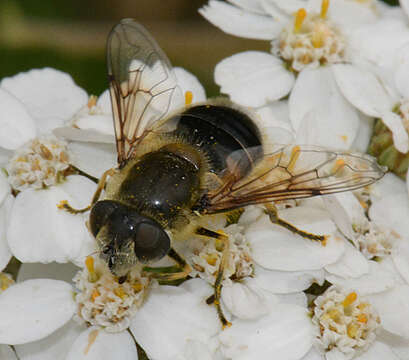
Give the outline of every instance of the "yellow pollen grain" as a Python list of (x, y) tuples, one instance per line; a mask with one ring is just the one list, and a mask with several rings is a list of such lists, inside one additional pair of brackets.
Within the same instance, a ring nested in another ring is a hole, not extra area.
[(350, 305), (357, 299), (357, 295), (356, 292), (352, 292), (346, 296), (342, 304), (345, 308), (346, 307)]
[(346, 163), (345, 162), (343, 159), (337, 159), (333, 167), (332, 172), (335, 174), (336, 173), (344, 167)]
[(318, 29), (318, 30), (313, 32), (311, 42), (314, 48), (319, 48), (323, 47), (325, 42), (326, 34)]
[(296, 162), (298, 159), (300, 155), (300, 146), (294, 146), (291, 152), (291, 155), (289, 163), (287, 167), (288, 171), (292, 172), (295, 166)]
[(101, 295), (97, 289), (94, 289), (91, 295), (91, 298), (92, 302), (95, 302), (95, 299)]
[(323, 0), (321, 4), (321, 8), (320, 17), (323, 19), (325, 19), (327, 15), (329, 7), (330, 1), (328, 0)]
[(124, 288), (120, 286), (116, 288), (113, 291), (115, 295), (116, 295), (122, 299), (124, 299), (126, 296), (127, 295), (124, 289), (122, 289)]
[(3, 291), (7, 289), (8, 287), (14, 283), (14, 280), (3, 274), (0, 274), (0, 289)]
[(97, 102), (97, 97), (95, 95), (91, 95), (88, 102), (87, 106), (90, 110), (93, 106), (96, 106)]
[(185, 105), (187, 106), (191, 104), (193, 100), (193, 93), (190, 91), (186, 91), (185, 94)]
[(356, 337), (358, 333), (358, 325), (354, 324), (356, 323), (352, 323), (348, 325), (347, 330), (347, 335), (351, 338), (356, 338)]
[(94, 262), (94, 261), (93, 257), (89, 256), (88, 256), (85, 261), (85, 264), (89, 274), (89, 278), (87, 279), (91, 282), (93, 282), (97, 281), (97, 275), (95, 271)]
[(345, 142), (347, 142), (348, 138), (348, 136), (346, 135), (341, 135), (341, 139)]
[(206, 258), (207, 263), (212, 266), (215, 266), (217, 262), (218, 256), (214, 254), (209, 254)]
[(368, 321), (368, 319), (366, 315), (364, 314), (360, 314), (356, 316), (357, 321), (361, 323), (365, 323), (365, 325)]
[(294, 29), (294, 33), (298, 33), (301, 29), (301, 27), (307, 15), (306, 9), (302, 8), (298, 10), (295, 16)]
[(339, 318), (340, 312), (336, 309), (332, 309), (327, 312), (329, 313), (327, 313), (329, 317), (333, 320), (337, 322), (337, 321)]

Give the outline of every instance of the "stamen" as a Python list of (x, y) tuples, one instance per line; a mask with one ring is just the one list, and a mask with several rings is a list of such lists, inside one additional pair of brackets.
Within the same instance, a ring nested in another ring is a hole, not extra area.
[(91, 107), (96, 106), (97, 102), (97, 97), (95, 95), (91, 95), (89, 99), (88, 104), (87, 103), (88, 108), (93, 108)]
[(122, 299), (124, 299), (126, 297), (126, 293), (122, 287), (121, 286), (117, 287), (117, 288), (113, 290), (114, 294), (121, 298)]
[(337, 159), (332, 169), (332, 173), (335, 174), (342, 169), (345, 165), (346, 164), (344, 160), (342, 159)]
[(323, 0), (321, 6), (321, 10), (320, 17), (323, 19), (325, 19), (327, 15), (330, 2), (329, 0)]
[(291, 152), (291, 155), (289, 163), (287, 167), (287, 170), (291, 172), (292, 172), (295, 166), (296, 162), (298, 159), (300, 155), (300, 146), (294, 146)]
[(89, 256), (88, 256), (85, 261), (85, 264), (89, 274), (89, 280), (90, 282), (94, 282), (98, 280), (97, 274), (96, 274), (94, 265), (94, 261), (93, 257)]
[(298, 33), (299, 32), (304, 21), (306, 17), (307, 13), (305, 9), (303, 8), (302, 8), (298, 10), (295, 16), (294, 29), (294, 33)]
[(93, 289), (95, 290), (92, 292), (91, 298), (94, 303), (95, 301), (95, 299), (101, 295), (99, 291), (97, 289)]
[(191, 104), (193, 100), (193, 93), (190, 91), (186, 91), (185, 94), (185, 105), (187, 106)]
[(357, 299), (357, 295), (356, 292), (352, 292), (346, 296), (342, 304), (345, 308), (346, 307), (350, 305)]
[(365, 325), (368, 321), (368, 319), (366, 315), (364, 314), (360, 314), (356, 316), (358, 322), (365, 323)]

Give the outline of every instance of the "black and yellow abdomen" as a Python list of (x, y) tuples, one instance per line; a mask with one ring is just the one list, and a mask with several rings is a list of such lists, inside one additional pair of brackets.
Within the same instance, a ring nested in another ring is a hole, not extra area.
[(263, 153), (261, 137), (260, 131), (250, 117), (244, 112), (233, 107), (229, 106), (214, 104), (205, 104), (190, 107), (179, 115), (178, 124), (174, 133), (185, 138), (190, 143), (199, 148), (206, 154), (209, 161), (210, 171), (220, 175), (228, 166), (228, 159), (235, 161), (240, 159), (240, 177), (246, 175), (251, 169), (254, 164), (262, 157)]

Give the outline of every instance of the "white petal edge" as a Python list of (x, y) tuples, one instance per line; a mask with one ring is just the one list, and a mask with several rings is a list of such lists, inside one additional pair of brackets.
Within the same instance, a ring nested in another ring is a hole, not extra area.
[(252, 14), (229, 4), (220, 1), (210, 0), (207, 5), (199, 9), (199, 13), (214, 25), (218, 27), (225, 32), (232, 35), (253, 39), (270, 40), (276, 37), (282, 27), (282, 25), (276, 22), (270, 17), (256, 14)]
[(85, 324), (79, 324), (73, 320), (72, 320), (44, 339), (20, 345), (16, 345), (15, 348), (20, 360), (52, 360), (59, 359), (67, 354), (71, 348), (76, 338), (87, 328)]
[(97, 184), (82, 176), (74, 175), (67, 178), (63, 184), (43, 190), (35, 190), (29, 189), (22, 192), (17, 196), (11, 211), (9, 225), (7, 231), (7, 239), (12, 253), (22, 262), (66, 262), (75, 259), (80, 256), (84, 257), (93, 251), (93, 241), (85, 224), (87, 215), (82, 214), (74, 215), (56, 207), (61, 200), (67, 200), (75, 208), (82, 208), (89, 205)]
[(79, 335), (73, 344), (70, 351), (65, 359), (68, 360), (110, 360), (114, 359), (129, 360), (138, 360), (137, 348), (131, 335), (127, 331), (116, 333), (106, 333), (103, 329), (96, 327), (90, 327)]
[(21, 344), (42, 339), (61, 327), (70, 320), (76, 310), (76, 306), (73, 295), (73, 290), (70, 284), (62, 281), (46, 279), (37, 279), (35, 280), (29, 280), (12, 286), (2, 293), (0, 297), (0, 317), (2, 320), (0, 323), (0, 343), (11, 344)]
[(9, 150), (14, 150), (36, 136), (36, 128), (35, 123), (25, 107), (18, 99), (8, 92), (1, 88), (0, 89), (0, 106), (1, 110), (0, 115), (0, 126), (1, 130), (0, 135), (0, 146)]
[(227, 358), (238, 360), (275, 358), (283, 360), (299, 359), (309, 351), (312, 345), (314, 334), (312, 325), (306, 309), (295, 305), (277, 304), (269, 315), (263, 317), (257, 321), (248, 321), (237, 319), (230, 328), (224, 330), (219, 336), (222, 346), (222, 351)]
[(245, 51), (226, 58), (216, 65), (215, 72), (215, 82), (221, 86), (221, 92), (229, 95), (232, 101), (244, 106), (257, 107), (265, 105), (269, 102), (277, 100), (287, 95), (293, 87), (294, 81), (294, 76), (290, 71), (286, 70), (282, 61), (270, 54), (257, 51)]
[(183, 95), (185, 95), (187, 91), (191, 92), (193, 96), (192, 103), (202, 102), (206, 100), (206, 94), (204, 88), (195, 75), (194, 75), (183, 68), (179, 67), (174, 67), (173, 70), (176, 76), (178, 85), (181, 90)]
[(396, 149), (400, 152), (406, 154), (409, 150), (409, 137), (407, 132), (403, 124), (402, 118), (398, 115), (390, 111), (385, 111), (387, 112), (382, 113), (381, 117), (382, 121), (389, 129), (392, 133), (393, 142)]

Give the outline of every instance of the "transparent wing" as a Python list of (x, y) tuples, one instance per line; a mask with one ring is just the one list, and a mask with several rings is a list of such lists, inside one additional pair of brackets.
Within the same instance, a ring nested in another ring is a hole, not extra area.
[(123, 164), (131, 157), (136, 147), (148, 132), (158, 126), (169, 111), (172, 103), (176, 97), (181, 97), (180, 91), (176, 85), (176, 79), (172, 71), (172, 66), (164, 53), (146, 30), (132, 19), (122, 19), (112, 30), (107, 39), (107, 64), (114, 123), (119, 164)]
[(278, 147), (271, 153), (264, 156), (252, 172), (241, 180), (238, 176), (242, 157), (239, 152), (234, 154), (228, 162), (229, 168), (223, 176), (220, 186), (212, 188), (207, 195), (206, 213), (212, 213), (224, 211), (252, 204), (259, 204), (274, 201), (305, 198), (352, 190), (369, 185), (380, 179), (386, 173), (386, 168), (380, 167), (374, 158), (364, 154), (341, 151), (335, 151), (313, 146), (286, 145)]

